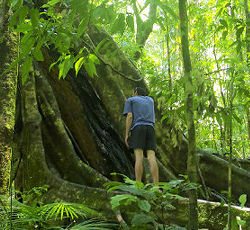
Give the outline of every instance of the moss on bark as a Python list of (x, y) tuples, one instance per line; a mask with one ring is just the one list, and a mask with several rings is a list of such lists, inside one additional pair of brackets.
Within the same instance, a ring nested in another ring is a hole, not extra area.
[(4, 73), (17, 56), (17, 36), (8, 30), (7, 22), (9, 14), (8, 13), (7, 2), (6, 5), (1, 4), (1, 12), (2, 14), (0, 20), (0, 60), (0, 194), (6, 194), (8, 190), (9, 181), (10, 173), (10, 167), (13, 132), (15, 123), (16, 84), (17, 80), (17, 76), (16, 69), (13, 69), (7, 73)]

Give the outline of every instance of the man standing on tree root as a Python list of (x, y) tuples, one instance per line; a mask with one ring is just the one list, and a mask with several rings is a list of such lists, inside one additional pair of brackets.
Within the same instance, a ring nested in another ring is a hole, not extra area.
[(143, 89), (139, 87), (135, 87), (134, 93), (132, 97), (128, 98), (125, 104), (123, 113), (126, 117), (126, 124), (125, 143), (128, 148), (132, 148), (134, 150), (135, 158), (135, 171), (136, 181), (141, 181), (143, 173), (143, 163), (144, 151), (146, 151), (150, 167), (150, 171), (154, 182), (155, 183), (159, 181), (159, 176), (158, 167), (155, 155), (155, 151), (156, 147), (154, 126), (155, 122), (154, 104), (154, 100), (150, 97), (145, 95), (145, 93)]

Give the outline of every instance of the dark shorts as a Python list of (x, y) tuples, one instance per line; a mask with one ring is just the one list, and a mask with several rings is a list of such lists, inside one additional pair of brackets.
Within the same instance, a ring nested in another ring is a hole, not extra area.
[(156, 151), (156, 150), (155, 131), (153, 127), (149, 125), (138, 125), (131, 131), (131, 135), (129, 139), (129, 147), (133, 149), (142, 149), (146, 151), (147, 150), (152, 150)]

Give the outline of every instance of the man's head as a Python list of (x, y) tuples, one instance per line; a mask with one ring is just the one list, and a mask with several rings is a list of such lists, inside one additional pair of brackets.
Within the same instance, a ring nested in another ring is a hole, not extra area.
[(144, 89), (140, 87), (136, 87), (134, 90), (134, 96), (146, 96), (146, 94)]

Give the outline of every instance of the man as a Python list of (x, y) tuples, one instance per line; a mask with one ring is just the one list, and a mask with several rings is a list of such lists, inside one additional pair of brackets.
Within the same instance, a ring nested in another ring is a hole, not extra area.
[[(156, 161), (155, 152), (156, 147), (154, 126), (155, 122), (154, 106), (154, 102), (152, 98), (148, 96), (145, 96), (144, 90), (139, 87), (135, 87), (134, 93), (132, 97), (128, 98), (125, 104), (123, 114), (126, 115), (126, 124), (125, 143), (128, 148), (132, 148), (134, 150), (135, 158), (135, 171), (136, 181), (141, 181), (143, 173), (143, 154), (145, 150), (146, 152), (150, 167), (150, 171), (152, 176), (153, 182), (155, 183), (159, 181), (159, 177), (158, 166)], [(130, 132), (132, 134), (129, 136)]]

